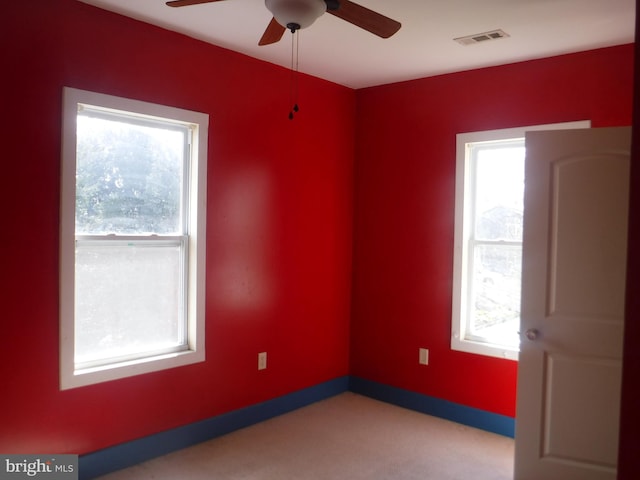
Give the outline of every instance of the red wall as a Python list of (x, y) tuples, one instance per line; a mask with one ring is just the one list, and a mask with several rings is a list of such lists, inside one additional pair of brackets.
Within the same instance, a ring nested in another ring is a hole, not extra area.
[[(455, 140), (457, 133), (587, 119), (596, 127), (631, 124), (633, 65), (633, 45), (618, 47), (430, 78), (360, 90), (357, 94), (356, 172), (355, 177), (354, 270), (351, 341), (351, 374), (372, 380), (504, 415), (515, 416), (516, 362), (451, 351), (450, 346), (454, 213)], [(425, 367), (418, 364), (418, 347), (430, 348), (430, 365)]]
[[(2, 347), (0, 351), (0, 453), (85, 453), (249, 405), (348, 374), (355, 93), (350, 89), (303, 75), (300, 86), (300, 113), (289, 121), (289, 71), (70, 0), (31, 0), (4, 4), (0, 20), (2, 140), (0, 204), (2, 209), (0, 244), (2, 254), (1, 301)], [(61, 96), (64, 85), (206, 112), (210, 115), (208, 190), (207, 293), (207, 361), (200, 364), (62, 392), (58, 388), (58, 247)], [(257, 372), (257, 352), (268, 351), (269, 369)]]

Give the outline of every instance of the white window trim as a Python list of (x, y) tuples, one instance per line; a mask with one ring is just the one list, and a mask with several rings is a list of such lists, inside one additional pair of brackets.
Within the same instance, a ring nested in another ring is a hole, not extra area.
[(466, 322), (463, 316), (463, 312), (467, 311), (467, 302), (468, 296), (466, 291), (465, 266), (468, 260), (467, 241), (470, 225), (469, 218), (470, 212), (465, 210), (465, 193), (469, 184), (468, 149), (468, 144), (473, 143), (515, 139), (524, 138), (527, 131), (591, 128), (590, 120), (494, 130), (457, 134), (456, 139), (456, 168), (455, 191), (455, 220), (453, 278), (451, 350), (465, 352), (518, 361), (518, 349), (466, 339)]
[[(63, 120), (62, 143), (60, 223), (60, 388), (64, 390), (201, 362), (205, 360), (205, 274), (206, 234), (206, 199), (208, 114), (65, 87), (63, 91)], [(197, 209), (188, 209), (190, 227), (188, 245), (188, 282), (195, 288), (189, 288), (187, 301), (188, 319), (187, 324), (188, 350), (79, 370), (75, 369), (74, 334), (75, 219), (76, 145), (76, 118), (79, 103), (135, 113), (146, 118), (169, 118), (192, 126), (194, 133), (192, 140), (192, 163), (189, 174), (191, 203), (197, 202)]]

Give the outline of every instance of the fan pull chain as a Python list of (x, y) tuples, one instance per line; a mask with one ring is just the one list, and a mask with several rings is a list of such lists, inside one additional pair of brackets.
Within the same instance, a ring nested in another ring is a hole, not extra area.
[(289, 114), (289, 119), (293, 121), (294, 115), (300, 110), (297, 101), (298, 97), (299, 63), (299, 30), (292, 30), (291, 68), (291, 102), (293, 105), (292, 109)]

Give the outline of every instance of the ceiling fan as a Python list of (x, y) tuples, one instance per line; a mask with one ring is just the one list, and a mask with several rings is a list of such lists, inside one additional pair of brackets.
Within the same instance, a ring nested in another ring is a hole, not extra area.
[[(293, 32), (308, 27), (325, 12), (329, 13), (348, 22), (383, 38), (388, 38), (397, 32), (401, 26), (399, 22), (350, 1), (346, 0), (265, 0), (265, 4), (268, 10), (273, 14), (273, 18), (267, 27), (259, 42), (260, 46), (276, 43), (281, 39), (287, 28)], [(171, 7), (180, 7), (215, 2), (224, 0), (173, 0), (165, 3)]]

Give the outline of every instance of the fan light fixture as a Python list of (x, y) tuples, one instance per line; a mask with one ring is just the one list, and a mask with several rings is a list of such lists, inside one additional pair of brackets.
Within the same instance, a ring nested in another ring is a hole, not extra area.
[(292, 31), (308, 27), (328, 9), (325, 0), (265, 0), (266, 7), (272, 14), (278, 23)]
[[(259, 46), (269, 45), (279, 42), (287, 28), (292, 32), (292, 49), (291, 58), (293, 75), (291, 87), (293, 106), (288, 118), (292, 119), (299, 110), (297, 102), (298, 52), (298, 30), (311, 26), (318, 18), (326, 12), (332, 15), (382, 38), (388, 38), (396, 33), (402, 27), (399, 22), (353, 2), (349, 0), (265, 0), (265, 6), (273, 16), (258, 43)], [(180, 7), (218, 2), (223, 0), (168, 0), (165, 5), (172, 7)]]

